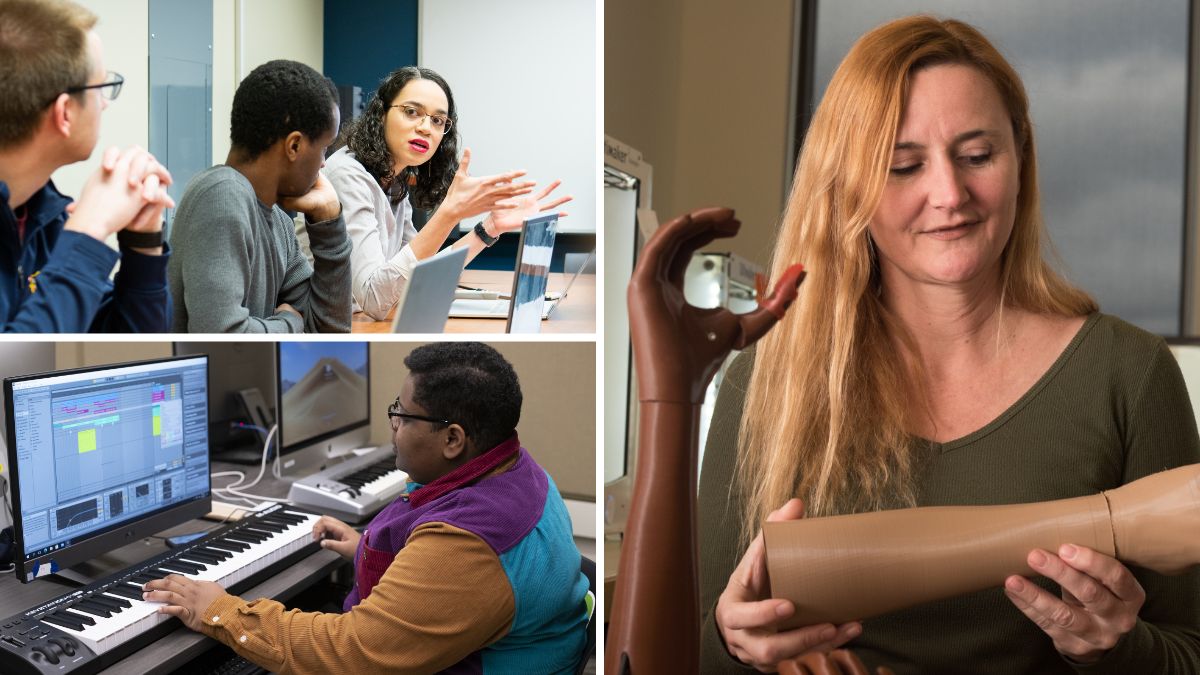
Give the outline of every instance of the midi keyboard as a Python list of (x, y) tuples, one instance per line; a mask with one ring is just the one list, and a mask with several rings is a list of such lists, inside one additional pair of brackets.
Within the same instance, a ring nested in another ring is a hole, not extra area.
[(172, 574), (218, 583), (235, 593), (250, 587), (272, 574), (319, 549), (312, 536), (312, 526), (320, 516), (292, 506), (275, 506), (213, 531), (207, 536), (144, 561), (94, 583), (72, 590), (57, 598), (0, 621), (0, 673), (61, 674), (83, 675), (98, 671), (181, 626), (172, 616), (157, 612), (162, 603), (142, 601), (142, 584)]

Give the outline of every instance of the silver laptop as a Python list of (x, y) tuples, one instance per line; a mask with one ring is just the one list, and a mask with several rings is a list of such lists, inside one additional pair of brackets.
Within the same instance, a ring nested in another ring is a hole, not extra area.
[[(450, 315), (457, 318), (508, 318), (506, 332), (515, 333), (540, 332), (540, 321), (548, 315), (545, 299), (545, 295), (558, 218), (557, 213), (527, 218), (522, 227), (511, 293), (485, 299), (457, 298), (451, 306)], [(515, 305), (511, 301), (515, 296), (518, 300)]]
[(416, 264), (401, 294), (392, 327), (393, 333), (443, 333), (458, 281), (465, 265), (468, 249), (464, 247), (448, 248)]
[[(509, 314), (511, 294), (503, 292), (488, 292), (460, 286), (450, 310), (451, 317), (507, 319)], [(588, 267), (595, 255), (594, 248), (568, 280), (562, 291), (546, 293), (542, 311), (542, 320), (550, 319), (562, 300), (567, 297), (573, 285), (579, 277)]]

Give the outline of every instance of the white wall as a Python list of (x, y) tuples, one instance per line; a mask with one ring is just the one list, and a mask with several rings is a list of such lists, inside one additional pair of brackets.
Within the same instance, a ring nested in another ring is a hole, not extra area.
[[(223, 163), (228, 153), (230, 112), (234, 92), (241, 79), (256, 66), (273, 59), (286, 58), (306, 63), (319, 71), (323, 68), (324, 0), (213, 0), (213, 163)], [(53, 177), (57, 186), (67, 195), (78, 196), (85, 179), (97, 168), (102, 151), (109, 146), (125, 147), (136, 144), (147, 148), (149, 141), (149, 0), (76, 0), (100, 17), (96, 29), (104, 45), (106, 67), (123, 75), (126, 81), (120, 96), (103, 114), (99, 141), (91, 159), (59, 169)]]
[(732, 251), (764, 266), (768, 263), (786, 196), (784, 186), (790, 181), (783, 171), (789, 154), (788, 117), (791, 95), (791, 58), (796, 0), (654, 0), (605, 0), (604, 132), (640, 151), (645, 162), (654, 167), (654, 207), (661, 223), (700, 207), (721, 205), (734, 208), (743, 224), (737, 238), (714, 241), (706, 250)]
[(213, 86), (213, 163), (224, 163), (229, 150), (230, 112), (235, 91), (242, 79), (257, 66), (274, 59), (290, 59), (304, 63), (319, 71), (323, 71), (324, 13), (324, 0), (213, 0), (214, 23)]
[(134, 144), (149, 147), (149, 80), (148, 67), (149, 17), (147, 0), (75, 0), (96, 14), (99, 19), (95, 29), (103, 44), (106, 68), (122, 74), (126, 81), (117, 100), (111, 103), (102, 116), (100, 136), (92, 157), (88, 160), (60, 168), (52, 177), (59, 190), (68, 195), (77, 196), (87, 178), (99, 165), (100, 158), (105, 148), (112, 146), (126, 147)]
[(585, 0), (522, 0), (518, 2), (495, 2), (491, 0), (422, 0), (419, 11), (418, 58), (420, 65), (437, 71), (448, 81), (456, 99), (463, 145), (472, 149), (471, 174), (484, 175), (525, 168), (530, 178), (544, 184), (558, 178), (564, 182), (555, 194), (571, 194), (576, 199), (566, 207), (571, 216), (560, 222), (560, 231), (596, 231), (600, 139), (597, 132), (596, 105), (597, 87), (596, 36), (598, 21), (596, 3)]

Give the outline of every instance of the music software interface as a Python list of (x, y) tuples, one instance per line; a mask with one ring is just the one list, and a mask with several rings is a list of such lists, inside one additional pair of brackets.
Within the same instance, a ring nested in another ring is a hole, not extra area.
[(87, 535), (183, 501), (201, 497), (209, 491), (209, 464), (207, 434), (207, 377), (205, 359), (197, 358), (54, 375), (13, 383), (13, 411), (21, 517), (23, 521), (25, 554), (32, 557), (65, 547)]

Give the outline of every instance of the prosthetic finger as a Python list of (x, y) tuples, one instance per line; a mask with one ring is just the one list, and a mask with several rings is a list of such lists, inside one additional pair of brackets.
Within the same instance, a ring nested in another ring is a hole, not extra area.
[(806, 273), (802, 264), (797, 263), (788, 268), (777, 283), (775, 288), (760, 304), (759, 308), (753, 311), (739, 316), (741, 332), (733, 349), (743, 349), (760, 339), (777, 321), (781, 320), (798, 295), (798, 287), (805, 277)]

